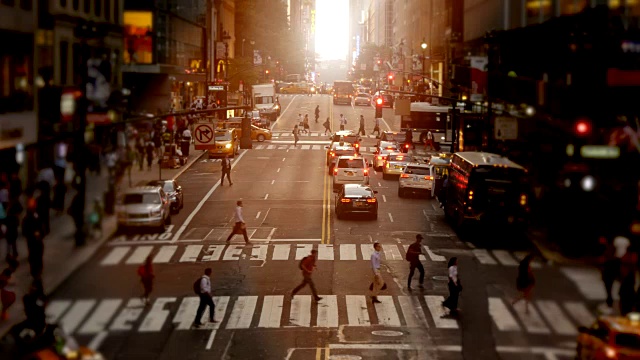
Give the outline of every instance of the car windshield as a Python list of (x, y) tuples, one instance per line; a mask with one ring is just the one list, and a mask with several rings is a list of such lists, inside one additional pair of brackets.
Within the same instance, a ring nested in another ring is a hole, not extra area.
[(136, 204), (160, 204), (161, 200), (158, 194), (152, 193), (133, 193), (131, 194), (125, 194), (123, 200), (123, 205)]
[(440, 165), (438, 166), (434, 166), (435, 171), (436, 175), (442, 177), (440, 176), (448, 175), (448, 169), (449, 167), (445, 165), (444, 166)]
[(356, 151), (355, 152), (355, 148), (351, 147), (352, 148), (336, 150), (336, 155), (340, 156), (349, 155), (355, 155)]
[(172, 181), (158, 182), (160, 181), (153, 181), (155, 182), (150, 182), (149, 185), (154, 186), (158, 186), (163, 188), (163, 189), (166, 193), (173, 192), (174, 190), (174, 186)]
[(421, 167), (407, 166), (404, 172), (405, 174), (424, 175), (429, 175), (429, 169), (427, 168)]
[(347, 197), (373, 197), (373, 191), (368, 187), (345, 187), (345, 191), (344, 196)]
[(620, 347), (629, 349), (640, 350), (640, 336), (636, 334), (632, 333), (618, 333), (615, 337), (615, 341), (616, 345), (620, 346)]
[(338, 163), (338, 168), (364, 168), (364, 161), (361, 159), (340, 159)]
[(219, 141), (226, 141), (231, 140), (231, 133), (229, 132), (216, 132), (215, 139)]
[(255, 103), (256, 105), (265, 104), (272, 104), (274, 103), (273, 98), (272, 96), (256, 96), (255, 99)]

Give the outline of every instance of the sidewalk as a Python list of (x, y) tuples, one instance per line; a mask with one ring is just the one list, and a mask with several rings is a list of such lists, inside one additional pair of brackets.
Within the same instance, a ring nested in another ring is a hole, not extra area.
[[(51, 232), (45, 239), (43, 282), (46, 294), (51, 294), (69, 276), (87, 261), (117, 229), (116, 215), (105, 215), (103, 222), (103, 235), (98, 239), (87, 239), (86, 244), (80, 248), (75, 248), (74, 237), (75, 229), (72, 218), (65, 213), (59, 216), (52, 214), (51, 221)], [(29, 271), (29, 266), (27, 258), (28, 252), (25, 240), (21, 236), (18, 240), (19, 266), (13, 276), (7, 289), (16, 293), (16, 301), (8, 312), (9, 318), (4, 321), (0, 321), (0, 337), (4, 336), (12, 326), (24, 320), (22, 297), (28, 290), (32, 281)], [(108, 180), (106, 167), (104, 167), (101, 175), (87, 174), (87, 181), (86, 208), (87, 215), (92, 208), (94, 199), (98, 196), (102, 201), (104, 192), (107, 188)], [(140, 172), (136, 163), (131, 172), (131, 182), (134, 187), (159, 178), (158, 165), (155, 161), (150, 172), (146, 168)], [(161, 172), (163, 179), (171, 179), (178, 176), (201, 158), (206, 152), (191, 149), (189, 158), (186, 164), (176, 169), (169, 169), (163, 168)], [(6, 267), (4, 259), (6, 252), (6, 243), (4, 239), (0, 245), (0, 271)], [(127, 174), (118, 186), (118, 191), (126, 190), (129, 186)], [(75, 194), (75, 190), (69, 190), (66, 196), (66, 209), (70, 204)]]

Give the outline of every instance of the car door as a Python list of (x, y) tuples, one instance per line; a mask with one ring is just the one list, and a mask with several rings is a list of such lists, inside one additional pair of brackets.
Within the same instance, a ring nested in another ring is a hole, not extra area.
[(438, 194), (440, 189), (442, 185), (442, 182), (435, 181), (436, 177), (436, 169), (434, 165), (430, 165), (429, 168), (429, 173), (432, 179), (431, 196), (434, 197)]

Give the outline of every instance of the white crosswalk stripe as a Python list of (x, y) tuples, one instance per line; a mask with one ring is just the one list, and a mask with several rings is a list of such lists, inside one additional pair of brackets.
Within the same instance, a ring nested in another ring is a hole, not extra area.
[[(410, 296), (378, 296), (381, 303), (373, 304), (365, 295), (320, 295), (323, 299), (316, 303), (310, 295), (297, 295), (292, 299), (284, 295), (275, 295), (255, 296), (214, 296), (216, 323), (209, 323), (209, 310), (207, 306), (200, 320), (204, 325), (199, 330), (302, 327), (335, 328), (343, 326), (429, 327), (428, 316), (434, 328), (449, 331), (459, 329), (457, 320), (447, 316), (441, 304), (444, 299), (442, 295)], [(131, 331), (143, 333), (159, 332), (171, 325), (177, 330), (188, 330), (192, 328), (199, 302), (199, 297), (191, 296), (183, 298), (161, 297), (154, 299), (151, 307), (145, 307), (139, 299), (104, 299), (54, 300), (48, 305), (47, 314), (49, 319), (57, 318), (67, 333), (92, 336), (101, 333)], [(575, 338), (577, 325), (590, 324), (594, 318), (583, 302), (570, 301), (538, 300), (529, 306), (529, 314), (524, 314), (524, 302), (512, 306), (508, 300), (491, 296), (488, 300), (488, 312), (497, 331), (511, 333), (527, 333)], [(288, 302), (291, 307), (288, 314), (283, 311)], [(372, 319), (368, 314), (376, 314)]]
[(593, 300), (606, 300), (606, 293), (599, 270), (595, 268), (584, 268), (564, 267), (561, 270), (565, 276), (566, 276), (571, 280), (586, 299)]
[[(158, 245), (116, 246), (112, 247), (99, 263), (100, 266), (131, 265), (142, 264), (147, 256), (151, 255), (154, 264), (207, 262), (248, 260), (271, 261), (299, 260), (310, 254), (312, 249), (318, 249), (318, 261), (344, 261), (369, 260), (373, 250), (372, 244), (342, 244), (338, 245), (322, 244), (264, 244), (240, 245), (236, 244), (192, 245), (175, 245)], [(518, 264), (516, 255), (505, 251), (494, 250), (493, 254), (500, 260), (493, 258), (488, 250), (481, 249), (472, 249), (472, 253), (482, 265), (499, 265), (513, 267)], [(382, 258), (387, 261), (404, 261), (409, 245), (383, 244), (383, 253)], [(599, 279), (595, 287), (588, 284), (576, 284), (590, 294), (586, 295), (589, 299), (603, 299), (604, 293)], [(426, 246), (423, 246), (423, 253), (420, 257), (420, 261), (446, 262), (447, 258)], [(595, 278), (593, 274), (588, 273), (584, 274), (580, 271), (575, 270), (566, 273), (573, 282), (582, 279), (593, 282)]]
[[(314, 141), (310, 141), (302, 138), (296, 147), (293, 140), (287, 141), (281, 140), (287, 144), (260, 144), (252, 146), (252, 150), (289, 150), (312, 151), (314, 150), (326, 152), (325, 146), (330, 143), (320, 144), (313, 144)], [(376, 147), (361, 147), (361, 153), (371, 154), (376, 151)], [(308, 141), (312, 144), (306, 144), (302, 141)], [(217, 159), (213, 159), (208, 161), (212, 163), (212, 160), (219, 160)], [(206, 162), (208, 160), (202, 160)]]

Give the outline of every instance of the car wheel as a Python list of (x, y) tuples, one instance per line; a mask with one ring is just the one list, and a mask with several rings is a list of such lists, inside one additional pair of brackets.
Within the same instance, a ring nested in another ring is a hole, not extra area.
[(262, 142), (265, 141), (265, 136), (262, 134), (258, 134), (257, 139), (258, 142)]

